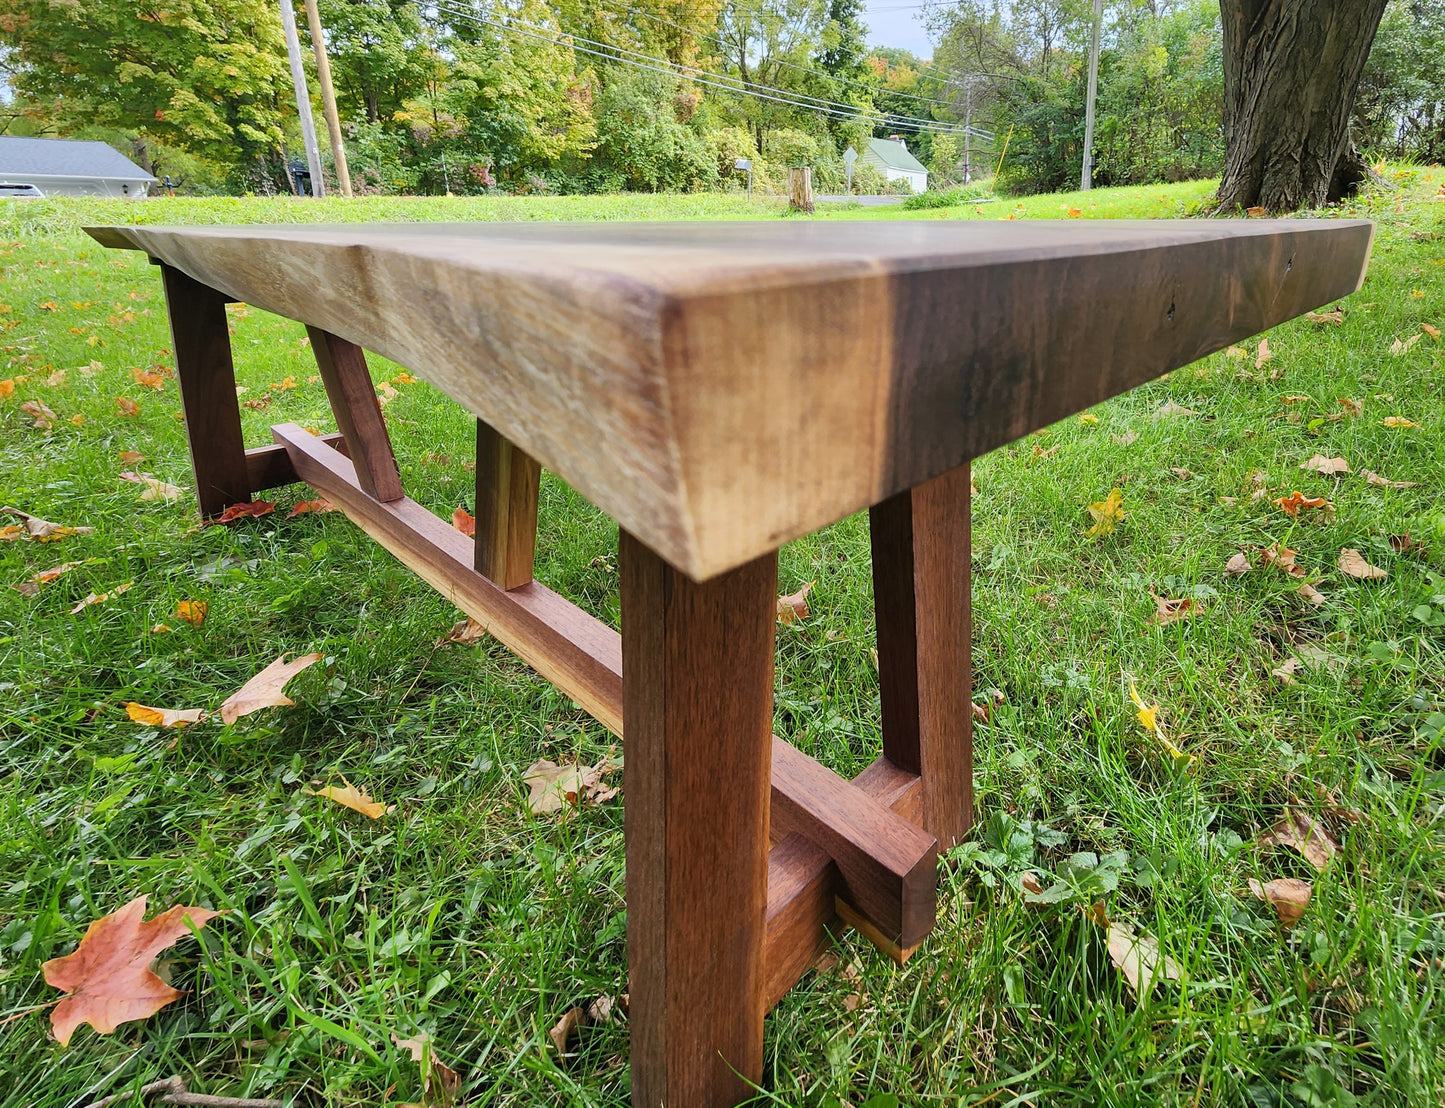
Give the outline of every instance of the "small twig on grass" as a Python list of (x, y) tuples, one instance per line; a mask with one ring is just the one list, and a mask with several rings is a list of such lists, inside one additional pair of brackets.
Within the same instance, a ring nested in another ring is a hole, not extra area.
[(154, 1097), (157, 1103), (191, 1106), (195, 1108), (283, 1108), (283, 1102), (275, 1099), (219, 1096), (195, 1093), (189, 1091), (183, 1078), (178, 1075), (165, 1079), (151, 1082), (143, 1086), (137, 1091), (130, 1091), (114, 1094), (88, 1104), (83, 1108), (107, 1108), (111, 1105), (138, 1094), (143, 1098)]
[(3, 1018), (0, 1018), (0, 1027), (4, 1025), (28, 1015), (41, 1011), (54, 1005), (59, 1003), (65, 997), (59, 997), (54, 1000), (29, 1008), (15, 1012)]

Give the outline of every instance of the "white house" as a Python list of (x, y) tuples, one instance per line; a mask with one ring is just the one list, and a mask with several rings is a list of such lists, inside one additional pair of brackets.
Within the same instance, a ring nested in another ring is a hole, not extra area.
[(878, 168), (888, 181), (908, 179), (914, 193), (921, 193), (927, 190), (928, 170), (907, 149), (904, 141), (899, 135), (893, 135), (886, 139), (870, 138), (861, 160)]
[(94, 196), (116, 198), (143, 197), (157, 179), (104, 142), (46, 138), (0, 136), (0, 183), (33, 185), (47, 196)]

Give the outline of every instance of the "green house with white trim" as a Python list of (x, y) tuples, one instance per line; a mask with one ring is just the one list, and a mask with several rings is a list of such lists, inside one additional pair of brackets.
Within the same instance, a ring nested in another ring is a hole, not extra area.
[(904, 139), (896, 134), (885, 138), (870, 138), (861, 159), (866, 164), (874, 165), (889, 181), (904, 179), (908, 181), (914, 193), (927, 191), (928, 170), (907, 148)]

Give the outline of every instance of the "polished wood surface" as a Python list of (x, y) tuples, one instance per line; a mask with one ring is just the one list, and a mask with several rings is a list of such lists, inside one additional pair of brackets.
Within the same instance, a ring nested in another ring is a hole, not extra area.
[(619, 550), (623, 631), (626, 756), (624, 772), (632, 1101), (639, 1108), (732, 1106), (748, 1098), (750, 1084), (762, 1079), (765, 1001), (763, 959), (767, 892), (776, 564), (774, 552), (700, 585), (688, 579), (624, 531)]
[(385, 502), (400, 500), (404, 493), (396, 460), (363, 349), (316, 327), (307, 327), (308, 335), (323, 383), (340, 432), (345, 440), (361, 486), (368, 495)]
[(1363, 220), (955, 222), (951, 221), (586, 224), (460, 224), (94, 228), (102, 244), (140, 249), (231, 297), (298, 319), (395, 360), (440, 387), (694, 579), (705, 579), (945, 472), (1001, 444), (1358, 288), (1368, 255), (1373, 226)]

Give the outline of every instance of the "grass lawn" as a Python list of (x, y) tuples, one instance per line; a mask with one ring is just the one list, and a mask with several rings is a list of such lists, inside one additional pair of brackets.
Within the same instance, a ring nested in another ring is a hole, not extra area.
[[(976, 732), (980, 831), (943, 872), (939, 927), (903, 970), (852, 934), (769, 1017), (763, 1103), (786, 1105), (1438, 1105), (1445, 1096), (1445, 436), (1445, 342), (1424, 327), (1445, 328), (1445, 173), (1409, 170), (1400, 191), (1343, 210), (1379, 221), (1370, 276), (1335, 323), (1291, 322), (1231, 353), (1221, 353), (979, 460), (974, 514), (975, 691), (992, 711)], [(621, 798), (559, 818), (529, 814), (521, 775), (536, 758), (594, 763), (611, 749), (608, 734), (496, 644), (434, 646), (459, 614), (339, 514), (283, 517), (305, 489), (280, 490), (274, 515), (198, 530), (193, 496), (145, 501), (125, 469), (191, 484), (159, 278), (141, 254), (105, 252), (77, 231), (83, 223), (369, 219), (785, 218), (777, 201), (724, 196), (572, 199), (38, 201), (0, 207), (0, 502), (88, 532), (50, 543), (0, 541), (0, 1077), (0, 1104), (61, 1108), (179, 1073), (195, 1091), (354, 1106), (422, 1100), (419, 1066), (394, 1041), (424, 1034), (463, 1081), (462, 1101), (503, 1105), (628, 1103), (626, 1025), (594, 1025), (561, 1057), (546, 1032), (573, 1005), (626, 990)], [(863, 769), (880, 747), (866, 520), (855, 516), (782, 551), (782, 591), (816, 579), (809, 618), (778, 630), (777, 731), (845, 776)], [(165, 963), (187, 998), (106, 1038), (84, 1027), (61, 1049), (43, 1012), (7, 1018), (56, 998), (40, 964), (72, 950), (90, 921), (145, 893), (154, 912), (178, 902), (228, 910)], [(471, 502), (471, 419), (434, 390), (373, 359), (409, 492), (441, 514)], [(248, 440), (268, 442), (272, 422), (333, 426), (301, 326), (240, 305), (231, 311)], [(616, 528), (567, 488), (544, 477), (538, 577), (616, 625)], [(1209, 197), (1208, 182), (919, 211), (826, 209), (818, 219), (1180, 217)], [(124, 704), (210, 709), (283, 651), (325, 655), (288, 687), (296, 706), (172, 731), (131, 721)], [(1181, 972), (1136, 997), (1082, 907), (1099, 898), (1111, 917), (1153, 937)], [(1321, 872), (1294, 851), (1257, 842), (1296, 803), (1340, 848)], [(1247, 881), (1310, 880), (1313, 899), (1290, 931)], [(396, 809), (375, 822), (307, 792), (344, 776)], [(1125, 515), (1110, 534), (1090, 538), (1088, 507), (1119, 488)], [(1253, 551), (1290, 546), (1324, 602)], [(1185, 757), (1177, 760), (1136, 718), (1131, 681)], [(1156, 623), (1153, 595), (1197, 604), (1193, 618)], [(1361, 581), (1336, 568), (1345, 547), (1388, 574)], [(1334, 505), (1289, 516), (1274, 503), (1297, 489)], [(64, 562), (80, 563), (30, 596), (10, 587)], [(1349, 462), (1337, 477), (1300, 468), (1316, 454)], [(1020, 887), (1028, 876), (1063, 897), (1032, 905)], [(175, 616), (183, 600), (209, 604), (199, 629)], [(1235, 577), (1224, 566), (1244, 550), (1256, 567)]]

